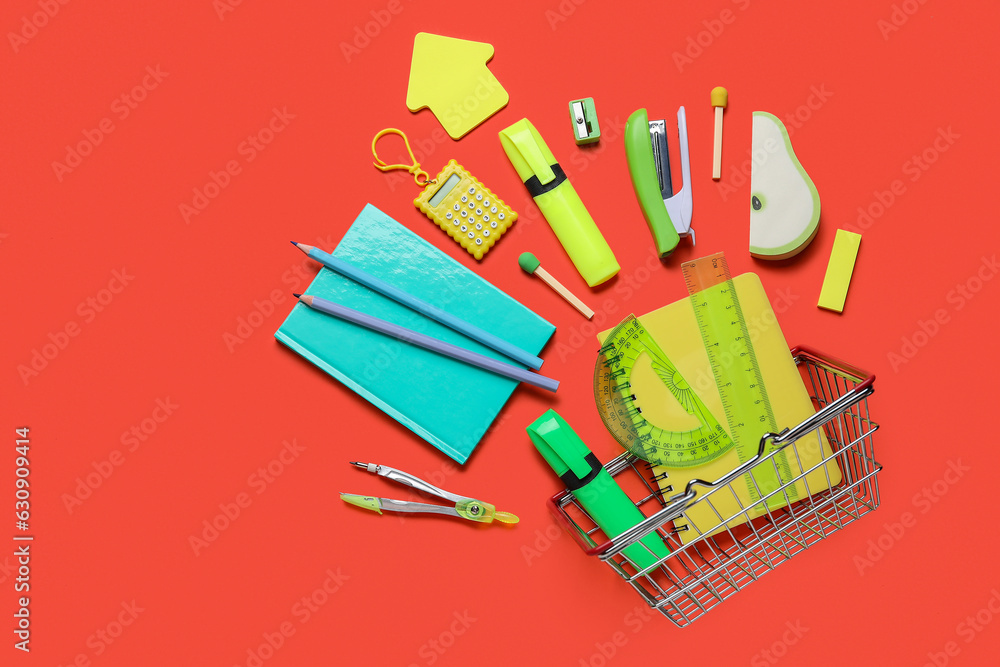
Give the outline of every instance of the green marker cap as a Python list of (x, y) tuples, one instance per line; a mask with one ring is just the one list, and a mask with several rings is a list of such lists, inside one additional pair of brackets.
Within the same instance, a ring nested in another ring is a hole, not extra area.
[(568, 472), (580, 480), (587, 478), (592, 473), (592, 465), (586, 458), (594, 456), (582, 440), (563, 418), (550, 408), (526, 429), (533, 444), (560, 478), (565, 478)]

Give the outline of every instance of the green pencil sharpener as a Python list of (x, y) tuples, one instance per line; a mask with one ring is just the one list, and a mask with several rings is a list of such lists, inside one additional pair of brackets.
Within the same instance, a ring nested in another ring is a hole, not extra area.
[(569, 111), (573, 129), (575, 142), (579, 145), (595, 143), (600, 140), (600, 129), (593, 98), (589, 97), (575, 100), (569, 102)]

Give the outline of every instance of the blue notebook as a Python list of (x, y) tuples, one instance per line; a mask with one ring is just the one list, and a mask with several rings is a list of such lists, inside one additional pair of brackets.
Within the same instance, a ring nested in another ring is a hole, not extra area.
[[(465, 462), (519, 383), (313, 310), (298, 302), (274, 336), (459, 463)], [(411, 294), (537, 355), (555, 331), (554, 326), (428, 243), (368, 203), (332, 254)], [(304, 293), (312, 294), (485, 355), (511, 363), (517, 363), (471, 339), (324, 267)]]

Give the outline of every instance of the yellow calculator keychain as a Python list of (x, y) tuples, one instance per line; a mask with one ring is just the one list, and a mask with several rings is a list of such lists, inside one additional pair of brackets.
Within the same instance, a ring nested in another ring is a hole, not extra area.
[[(414, 156), (406, 135), (398, 129), (388, 128), (377, 133), (372, 142), (372, 151), (375, 159), (374, 166), (383, 172), (401, 168), (413, 175), (417, 185), (426, 188), (414, 201), (414, 205), (479, 261), (516, 220), (518, 215), (473, 176), (454, 160), (450, 160), (435, 179), (429, 179), (429, 175), (421, 169)], [(387, 164), (378, 157), (375, 145), (382, 136), (393, 133), (402, 137), (413, 164)]]

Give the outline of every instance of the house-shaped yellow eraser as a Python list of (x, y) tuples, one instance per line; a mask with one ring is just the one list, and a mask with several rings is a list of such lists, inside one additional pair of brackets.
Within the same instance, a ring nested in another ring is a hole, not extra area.
[(426, 33), (419, 33), (415, 36), (406, 101), (406, 105), (412, 113), (428, 107), (452, 138), (459, 139), (505, 106), (510, 97), (486, 65), (495, 54), (492, 44), (470, 41)]

